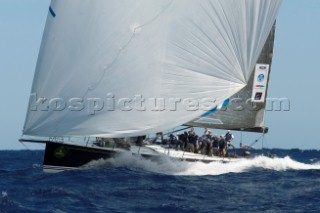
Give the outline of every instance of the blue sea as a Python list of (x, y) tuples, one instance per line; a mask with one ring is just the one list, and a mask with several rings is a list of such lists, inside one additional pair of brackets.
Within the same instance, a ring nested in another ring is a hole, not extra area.
[(53, 212), (57, 213), (68, 212), (161, 212), (287, 212), (320, 212), (320, 152), (315, 150), (304, 151), (296, 149), (292, 150), (264, 150), (277, 155), (274, 159), (263, 156), (261, 151), (254, 151), (252, 159), (226, 164), (221, 163), (177, 162), (164, 158), (156, 162), (128, 155), (121, 156), (111, 160), (103, 160), (92, 162), (83, 169), (52, 174), (43, 174), (42, 165), (43, 151), (0, 151), (0, 212)]

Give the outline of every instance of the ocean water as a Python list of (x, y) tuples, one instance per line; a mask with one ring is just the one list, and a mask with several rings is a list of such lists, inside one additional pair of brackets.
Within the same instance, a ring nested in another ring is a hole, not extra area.
[(320, 152), (315, 150), (304, 151), (298, 150), (268, 150), (278, 156), (273, 159), (261, 155), (261, 151), (256, 151), (252, 159), (240, 161), (235, 163), (213, 163), (207, 164), (199, 162), (194, 163), (182, 162), (177, 162), (164, 158), (157, 162), (142, 159), (129, 155), (119, 156), (115, 159), (92, 162), (84, 169), (53, 174), (46, 174), (42, 172), (42, 165), (43, 151), (0, 151), (0, 212), (129, 212), (222, 212), (320, 212)]

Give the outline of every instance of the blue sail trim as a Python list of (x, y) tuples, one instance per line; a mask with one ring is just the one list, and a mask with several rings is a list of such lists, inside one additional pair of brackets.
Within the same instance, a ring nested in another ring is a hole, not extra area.
[(207, 117), (213, 114), (220, 109), (223, 108), (227, 107), (230, 103), (230, 99), (226, 99), (223, 103), (219, 109), (218, 106), (216, 106), (212, 109), (207, 112), (200, 117)]
[(215, 106), (215, 107), (207, 112), (200, 117), (205, 117), (209, 116), (213, 114), (218, 110), (218, 106)]
[(227, 107), (230, 103), (230, 99), (226, 99), (222, 105), (222, 109), (223, 108)]
[(54, 17), (56, 17), (56, 14), (50, 5), (49, 10), (50, 14)]

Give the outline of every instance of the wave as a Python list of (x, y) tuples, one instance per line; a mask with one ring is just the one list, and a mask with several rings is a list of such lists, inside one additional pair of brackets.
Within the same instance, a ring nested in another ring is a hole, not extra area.
[(174, 160), (166, 156), (162, 156), (156, 160), (145, 159), (141, 157), (126, 153), (123, 153), (111, 159), (103, 160), (93, 161), (86, 165), (85, 168), (103, 168), (107, 167), (126, 168), (136, 168), (151, 172), (169, 175), (186, 176), (191, 176), (220, 175), (230, 173), (243, 173), (258, 169), (264, 169), (277, 171), (298, 170), (320, 170), (320, 162), (316, 162), (312, 164), (307, 164), (296, 161), (287, 156), (283, 158), (271, 158), (264, 156), (258, 156), (252, 159), (242, 159), (238, 161), (229, 163), (217, 162), (206, 163), (202, 162), (190, 162)]

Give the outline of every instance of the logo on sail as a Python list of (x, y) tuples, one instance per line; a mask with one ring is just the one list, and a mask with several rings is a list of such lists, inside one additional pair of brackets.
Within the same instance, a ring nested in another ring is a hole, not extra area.
[(260, 74), (259, 76), (258, 74), (258, 82), (263, 82), (265, 79), (265, 75), (264, 74)]
[(266, 70), (267, 68), (267, 66), (260, 66), (259, 69), (262, 70)]

